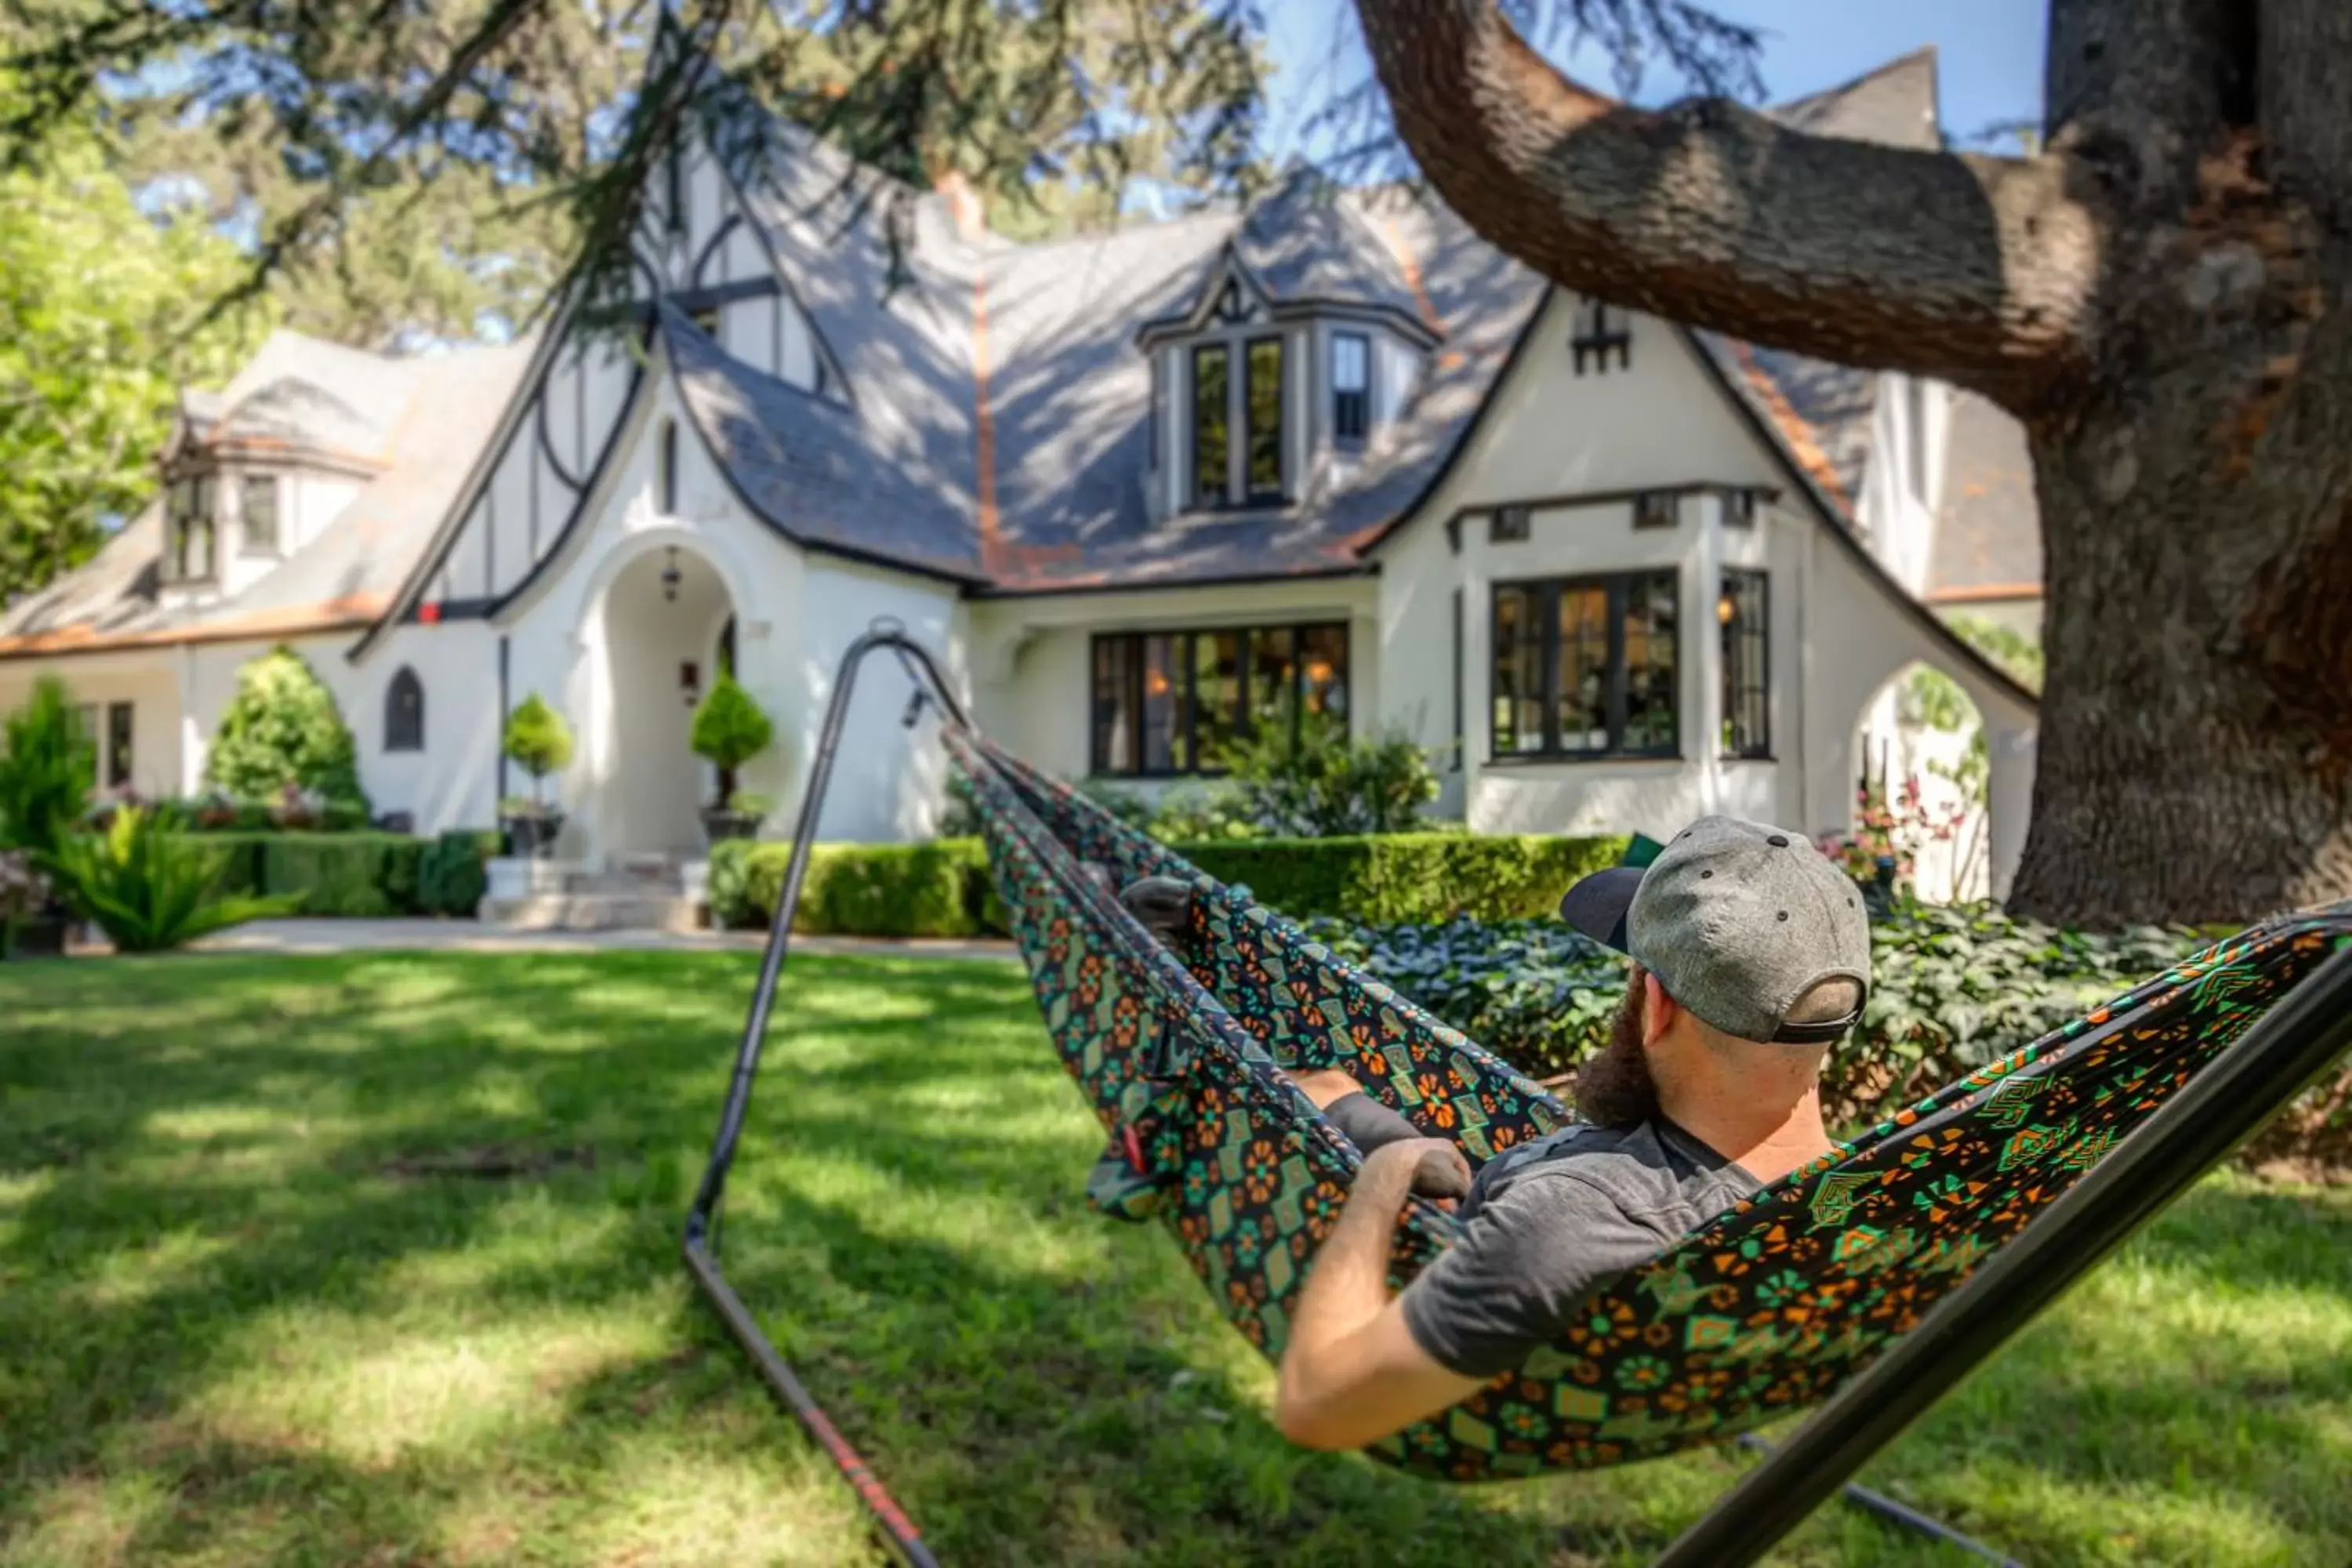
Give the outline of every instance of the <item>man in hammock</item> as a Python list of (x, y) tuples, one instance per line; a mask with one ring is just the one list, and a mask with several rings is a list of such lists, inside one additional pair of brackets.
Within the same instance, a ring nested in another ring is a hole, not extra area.
[[(1474, 1176), (1452, 1142), (1425, 1137), (1337, 1069), (1299, 1070), (1292, 1077), (1366, 1156), (1340, 1219), (1314, 1258), (1279, 1371), (1276, 1423), (1291, 1440), (1317, 1448), (1359, 1448), (1449, 1406), (1563, 1335), (1569, 1318), (1597, 1287), (1651, 1258), (1718, 1213), (1833, 1147), (1822, 1123), (1818, 1082), (1828, 1049), (1860, 1019), (1870, 979), (1870, 930), (1855, 886), (1801, 835), (1713, 816), (1680, 832), (1647, 868), (1619, 867), (1582, 879), (1561, 900), (1562, 919), (1634, 961), (1609, 1045), (1577, 1074), (1578, 1123), (1490, 1161)], [(1391, 1231), (1409, 1193), (1460, 1191), (1464, 1234), (1396, 1298), (1385, 1288)]]

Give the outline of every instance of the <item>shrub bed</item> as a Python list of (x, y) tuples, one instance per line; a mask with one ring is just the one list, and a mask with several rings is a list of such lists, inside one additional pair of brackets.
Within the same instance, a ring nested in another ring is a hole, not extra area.
[[(1622, 839), (1528, 837), (1481, 837), (1455, 832), (1338, 838), (1231, 840), (1175, 846), (1178, 851), (1222, 881), (1246, 885), (1259, 900), (1295, 917), (1336, 916), (1373, 923), (1444, 919), (1459, 914), (1507, 919), (1549, 910), (1568, 886), (1588, 871), (1615, 863), (1624, 849)], [(819, 845), (814, 847), (796, 930), (840, 934), (961, 936), (999, 930), (983, 845), (977, 838), (955, 838), (912, 846)], [(721, 842), (712, 852), (709, 896), (714, 921), (731, 928), (764, 927), (774, 916), (790, 853), (789, 843)]]
[[(2111, 936), (2060, 930), (1985, 910), (1909, 905), (1874, 924), (1874, 990), (1862, 1029), (1831, 1056), (1824, 1105), (1838, 1126), (1848, 1132), (2046, 1033), (2228, 932), (2144, 928)], [(1381, 926), (1324, 919), (1307, 922), (1310, 933), (1528, 1072), (1542, 1078), (1570, 1074), (1579, 1061), (1603, 1044), (1623, 990), (1624, 959), (1554, 922), (1543, 920)], [(2352, 1068), (2346, 1068), (2270, 1124), (2241, 1153), (2248, 1165), (2283, 1163), (2305, 1178), (2352, 1173)]]

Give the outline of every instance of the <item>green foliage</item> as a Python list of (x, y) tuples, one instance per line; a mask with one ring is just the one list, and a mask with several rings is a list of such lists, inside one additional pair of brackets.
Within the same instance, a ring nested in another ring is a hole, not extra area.
[(1952, 679), (1937, 669), (1924, 666), (1913, 670), (1898, 692), (1898, 713), (1903, 721), (1933, 730), (1958, 732), (1979, 727), (1976, 710), (1964, 690)]
[[(1843, 1124), (1853, 1127), (1909, 1101), (2062, 1024), (2206, 944), (2194, 931), (2145, 928), (2110, 936), (2063, 931), (1984, 909), (1914, 905), (1873, 924), (1874, 984), (1863, 1027), (1832, 1053), (1824, 1102)], [(1313, 934), (1523, 1069), (1540, 1075), (1563, 1073), (1606, 1042), (1608, 1024), (1622, 994), (1625, 960), (1551, 920), (1493, 922), (1460, 920), (1443, 925), (1377, 925), (1326, 921), (1312, 923)]]
[(773, 740), (773, 722), (731, 674), (721, 671), (703, 699), (693, 718), (690, 743), (695, 754), (712, 763), (717, 774), (716, 806), (730, 810), (738, 769), (767, 749)]
[(520, 766), (533, 780), (533, 802), (543, 802), (542, 782), (547, 775), (568, 767), (574, 752), (573, 735), (562, 717), (533, 691), (509, 716), (502, 741), (505, 755)]
[(358, 777), (354, 740), (334, 699), (299, 652), (282, 646), (246, 665), (238, 673), (236, 691), (224, 714), (206, 766), (206, 782), (234, 798), (272, 805), (293, 795), (314, 795), (366, 817), (369, 808)]
[[(1179, 846), (1181, 852), (1219, 880), (1247, 885), (1260, 900), (1296, 917), (1335, 914), (1367, 921), (1443, 920), (1465, 912), (1499, 918), (1548, 912), (1578, 877), (1617, 862), (1625, 842), (1619, 838), (1493, 837), (1442, 833), (1307, 840), (1231, 840)], [(832, 933), (958, 936), (1000, 928), (982, 842), (951, 837), (917, 846), (815, 845), (802, 904), (802, 929)], [(777, 906), (791, 845), (730, 841), (712, 848), (709, 896), (714, 918), (729, 927), (765, 926)]]
[(25, 705), (0, 721), (0, 847), (30, 850), (37, 857), (53, 851), (89, 812), (95, 769), (94, 752), (66, 687), (53, 676), (39, 679)]
[[(982, 910), (986, 859), (984, 847), (975, 840), (957, 839), (911, 845), (819, 844), (812, 847), (794, 930), (814, 933), (908, 937), (963, 937), (983, 930)], [(763, 928), (772, 922), (780, 901), (793, 846), (782, 843), (730, 839), (712, 847), (709, 896), (714, 922), (730, 929)]]
[(1962, 614), (1951, 616), (1948, 624), (1952, 631), (2037, 695), (2043, 688), (2045, 667), (2043, 650), (2036, 639), (1979, 616)]
[(1180, 845), (1179, 851), (1221, 881), (1247, 886), (1259, 900), (1295, 918), (1334, 915), (1369, 922), (1442, 921), (1465, 914), (1491, 920), (1542, 914), (1555, 910), (1561, 894), (1582, 875), (1617, 863), (1627, 841), (1620, 837), (1486, 836), (1439, 832), (1308, 839), (1271, 839)]
[(502, 853), (502, 836), (495, 831), (459, 830), (446, 832), (423, 846), (419, 857), (417, 897), (418, 913), (467, 919), (475, 914), (487, 892), (486, 861)]
[(1267, 837), (1266, 829), (1241, 791), (1222, 781), (1178, 784), (1165, 791), (1150, 806), (1141, 826), (1153, 837), (1168, 844)]
[[(243, 267), (236, 247), (197, 215), (176, 212), (160, 223), (142, 213), (96, 137), (69, 121), (54, 126), (54, 141), (27, 166), (0, 167), (0, 603), (44, 586), (100, 547), (106, 518), (131, 518), (146, 504), (155, 487), (154, 456), (167, 437), (181, 385), (217, 386), (257, 342), (268, 322), (262, 312), (240, 311), (201, 326), (198, 319), (236, 282)], [(8, 77), (0, 71), (0, 103), (12, 99)]]
[(222, 891), (259, 895), (287, 900), (293, 912), (310, 916), (374, 918), (431, 912), (424, 903), (424, 857), (432, 843), (406, 836), (367, 831), (317, 833), (274, 831), (257, 833), (222, 832), (192, 836), (208, 850), (221, 857), (215, 884)]
[(1341, 723), (1324, 716), (1310, 716), (1292, 730), (1277, 723), (1261, 726), (1254, 736), (1229, 743), (1224, 755), (1240, 813), (1276, 837), (1316, 837), (1410, 832), (1418, 826), (1421, 809), (1437, 798), (1441, 786), (1425, 751), (1399, 732), (1350, 740)]
[(66, 901), (79, 916), (100, 926), (120, 951), (131, 953), (167, 951), (237, 923), (296, 912), (299, 900), (225, 894), (218, 889), (228, 870), (231, 851), (205, 838), (183, 833), (170, 813), (128, 805), (116, 813), (103, 834), (69, 836), (54, 853), (52, 862)]

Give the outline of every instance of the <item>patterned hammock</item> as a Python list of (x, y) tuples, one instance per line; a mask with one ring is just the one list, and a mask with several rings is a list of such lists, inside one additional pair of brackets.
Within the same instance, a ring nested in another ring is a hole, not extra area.
[[(2214, 947), (1879, 1124), (1843, 1149), (1782, 1179), (1592, 1297), (1561, 1340), (1446, 1412), (1373, 1447), (1373, 1457), (1433, 1478), (1468, 1481), (1606, 1466), (1718, 1442), (1822, 1399), (1902, 1334), (2352, 935), (2350, 905), (2258, 928)], [(949, 724), (943, 736), (977, 799), (996, 884), (1056, 1048), (1109, 1134), (1111, 1152), (1089, 1191), (1106, 1212), (1162, 1219), (1230, 1321), (1270, 1358), (1278, 1358), (1314, 1247), (1332, 1230), (1360, 1155), (1276, 1066), (1348, 1067), (1369, 1091), (1430, 1134), (1453, 1139), (1474, 1165), (1564, 1123), (1569, 1111), (1535, 1083), (1265, 909), (971, 731)], [(1118, 883), (1160, 874), (1194, 884), (1188, 967), (1159, 944), (1087, 869), (1107, 866)], [(1391, 1281), (1402, 1287), (1458, 1233), (1451, 1215), (1415, 1197), (1395, 1231)]]

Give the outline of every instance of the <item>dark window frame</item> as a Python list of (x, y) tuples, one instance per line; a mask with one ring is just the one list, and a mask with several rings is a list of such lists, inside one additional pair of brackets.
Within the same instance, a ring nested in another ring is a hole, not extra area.
[(656, 484), (658, 507), (665, 515), (675, 516), (677, 511), (678, 443), (676, 419), (665, 419), (659, 432)]
[[(1338, 633), (1341, 666), (1338, 686), (1346, 692), (1353, 675), (1352, 629), (1347, 620), (1320, 619), (1096, 632), (1089, 637), (1087, 694), (1090, 775), (1124, 781), (1223, 777), (1225, 769), (1201, 764), (1202, 705), (1199, 700), (1197, 637), (1238, 637), (1242, 652), (1235, 676), (1235, 700), (1226, 726), (1237, 736), (1252, 733), (1253, 653), (1259, 634), (1284, 633), (1290, 637), (1288, 711), (1294, 740), (1306, 711), (1306, 642), (1310, 633)], [(1179, 651), (1171, 662), (1183, 685), (1170, 700), (1182, 715), (1182, 752), (1190, 766), (1145, 767), (1144, 649), (1149, 639), (1170, 638)], [(1101, 690), (1107, 646), (1119, 644), (1125, 654), (1117, 700), (1107, 709)], [(1109, 756), (1109, 720), (1121, 705), (1131, 718), (1124, 760)], [(1341, 712), (1341, 723), (1353, 735), (1352, 709)]]
[(1150, 355), (1150, 387), (1147, 430), (1147, 471), (1157, 474), (1161, 468), (1161, 447), (1165, 426), (1164, 403), (1166, 385), (1164, 357), (1156, 348)]
[(1452, 743), (1448, 769), (1453, 773), (1463, 770), (1465, 749), (1465, 733), (1466, 668), (1466, 642), (1464, 588), (1457, 586), (1452, 591)]
[[(1718, 592), (1720, 731), (1717, 742), (1722, 757), (1736, 760), (1771, 760), (1770, 612), (1769, 573), (1761, 569), (1725, 568)], [(1754, 612), (1751, 621), (1742, 597), (1749, 593)], [(1719, 607), (1727, 600), (1734, 609), (1727, 620)], [(1753, 716), (1753, 734), (1746, 721)]]
[(1680, 516), (1677, 493), (1668, 490), (1651, 490), (1638, 493), (1633, 500), (1633, 527), (1638, 530), (1671, 529), (1679, 525)]
[(106, 750), (105, 774), (108, 789), (122, 789), (132, 785), (132, 773), (136, 759), (135, 703), (116, 700), (106, 705)]
[[(1221, 340), (1194, 344), (1188, 355), (1190, 407), (1190, 503), (1197, 510), (1224, 510), (1235, 504), (1232, 473), (1234, 459), (1234, 387), (1232, 343)], [(1204, 465), (1203, 437), (1207, 427), (1202, 416), (1205, 408), (1216, 412), (1220, 438), (1213, 489), (1207, 482), (1210, 465)], [(1221, 364), (1221, 395), (1212, 402), (1204, 401), (1202, 390), (1203, 364), (1213, 359)]]
[[(241, 475), (239, 481), (239, 510), (241, 547), (246, 553), (275, 554), (283, 552), (282, 476), (273, 473)], [(257, 539), (253, 524), (255, 514), (253, 500), (257, 494), (268, 495), (270, 523), (266, 538)]]
[[(1679, 569), (1662, 567), (1612, 573), (1505, 580), (1490, 584), (1486, 750), (1488, 765), (1682, 759), (1683, 608)], [(1673, 725), (1669, 742), (1657, 747), (1630, 748), (1623, 743), (1629, 717), (1630, 673), (1625, 656), (1627, 599), (1633, 584), (1662, 581), (1668, 587), (1675, 627)], [(1597, 590), (1604, 592), (1606, 633), (1603, 704), (1609, 742), (1599, 749), (1566, 748), (1560, 744), (1559, 703), (1561, 649), (1559, 599), (1564, 593)], [(1526, 595), (1534, 611), (1529, 622), (1539, 639), (1537, 700), (1542, 729), (1540, 747), (1504, 752), (1496, 746), (1494, 716), (1497, 700), (1497, 675), (1505, 649), (1493, 631), (1500, 623), (1500, 600), (1506, 595)]]
[(1722, 500), (1722, 515), (1726, 527), (1752, 528), (1755, 522), (1757, 497), (1753, 490), (1735, 489), (1724, 493)]
[(1489, 543), (1527, 542), (1531, 538), (1532, 509), (1527, 505), (1515, 503), (1496, 507), (1489, 516)]
[[(1243, 441), (1240, 449), (1242, 475), (1241, 493), (1248, 506), (1279, 503), (1287, 500), (1288, 458), (1286, 435), (1287, 337), (1279, 332), (1252, 334), (1242, 341), (1243, 374), (1240, 384)], [(1255, 418), (1260, 348), (1272, 347), (1273, 424), (1270, 431), (1262, 430)], [(1271, 436), (1276, 473), (1270, 485), (1261, 486), (1257, 470), (1258, 442), (1262, 435)]]
[(387, 753), (422, 752), (425, 748), (425, 693), (421, 679), (411, 667), (404, 666), (395, 672), (387, 686), (384, 702), (384, 730), (383, 751)]
[[(1372, 367), (1371, 342), (1368, 332), (1339, 331), (1331, 335), (1330, 367), (1332, 398), (1331, 414), (1334, 445), (1349, 449), (1359, 447), (1370, 437)], [(1360, 357), (1361, 384), (1352, 387), (1343, 385), (1339, 377), (1342, 345), (1353, 347)]]

